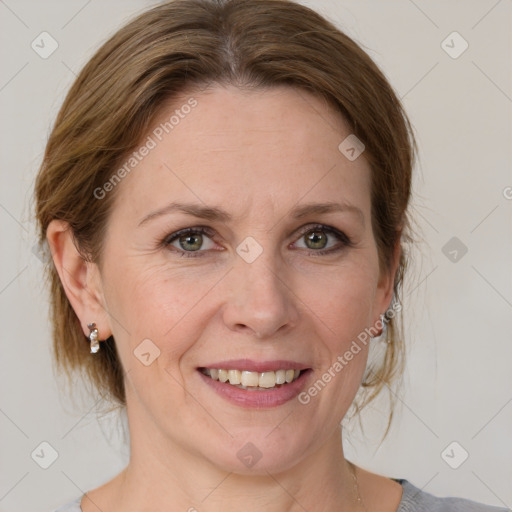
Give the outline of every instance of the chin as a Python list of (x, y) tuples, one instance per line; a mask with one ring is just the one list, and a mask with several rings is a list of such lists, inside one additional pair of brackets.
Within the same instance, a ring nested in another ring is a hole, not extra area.
[(212, 453), (210, 444), (204, 454), (205, 458), (209, 459), (214, 466), (225, 471), (242, 475), (264, 475), (268, 477), (268, 473), (275, 474), (288, 470), (296, 465), (306, 454), (307, 450), (313, 441), (311, 438), (305, 441), (297, 437), (298, 431), (276, 430), (278, 429), (266, 428), (248, 429), (238, 433), (222, 446), (220, 442)]

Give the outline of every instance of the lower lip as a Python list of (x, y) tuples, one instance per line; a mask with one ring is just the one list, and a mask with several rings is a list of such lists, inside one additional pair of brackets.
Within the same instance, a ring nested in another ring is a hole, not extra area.
[(200, 376), (206, 384), (210, 386), (213, 390), (223, 398), (234, 404), (242, 407), (262, 409), (275, 407), (284, 404), (297, 396), (305, 386), (308, 377), (311, 371), (309, 369), (301, 372), (300, 376), (293, 382), (282, 386), (278, 388), (273, 388), (266, 390), (245, 390), (234, 386), (228, 383), (224, 383), (213, 379), (205, 375), (198, 370)]

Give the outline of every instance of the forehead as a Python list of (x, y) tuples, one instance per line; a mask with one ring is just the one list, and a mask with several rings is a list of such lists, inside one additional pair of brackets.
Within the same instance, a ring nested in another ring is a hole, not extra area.
[(303, 200), (307, 202), (318, 200), (357, 202), (361, 209), (369, 208), (370, 194), (369, 184), (370, 168), (363, 155), (352, 162), (341, 153), (338, 146), (351, 132), (341, 115), (330, 108), (325, 101), (304, 91), (285, 86), (268, 89), (244, 90), (230, 86), (216, 86), (204, 91), (179, 95), (165, 105), (141, 144), (150, 147), (146, 154), (127, 175), (117, 192), (130, 203), (130, 215), (143, 215), (150, 208), (178, 198), (248, 210), (251, 205), (262, 211), (281, 205), (286, 208)]

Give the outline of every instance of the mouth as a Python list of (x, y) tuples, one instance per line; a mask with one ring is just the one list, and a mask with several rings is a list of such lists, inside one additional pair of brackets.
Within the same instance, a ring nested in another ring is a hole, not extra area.
[(313, 370), (300, 363), (291, 361), (281, 360), (263, 362), (246, 359), (215, 362), (208, 366), (198, 367), (197, 372), (203, 382), (219, 396), (237, 406), (246, 408), (267, 409), (282, 405), (294, 399), (303, 389), (307, 385)]
[(215, 381), (228, 384), (239, 389), (254, 391), (267, 391), (273, 389), (278, 389), (294, 382), (307, 370), (293, 369), (285, 369), (271, 370), (260, 372), (235, 369), (225, 369), (199, 368), (199, 371), (204, 375)]

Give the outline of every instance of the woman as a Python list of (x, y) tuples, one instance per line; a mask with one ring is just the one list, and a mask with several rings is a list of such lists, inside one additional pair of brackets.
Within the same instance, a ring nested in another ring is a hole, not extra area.
[[(344, 459), (340, 424), (352, 404), (359, 410), (391, 382), (401, 366), (400, 291), (407, 258), (401, 243), (409, 236), (408, 206), (415, 144), (408, 120), (390, 86), (370, 58), (349, 38), (311, 10), (285, 0), (179, 0), (148, 11), (115, 34), (86, 65), (70, 91), (55, 123), (36, 184), (37, 210), (41, 238), (48, 240), (54, 264), (50, 270), (55, 352), (63, 368), (83, 370), (103, 394), (126, 407), (130, 433), (130, 463), (117, 477), (61, 509), (69, 511), (216, 510), (365, 510), (370, 511), (501, 510), (461, 499), (435, 498), (403, 479), (392, 479), (365, 471)], [(371, 344), (381, 343), (386, 353), (378, 365), (366, 365)]]

